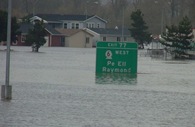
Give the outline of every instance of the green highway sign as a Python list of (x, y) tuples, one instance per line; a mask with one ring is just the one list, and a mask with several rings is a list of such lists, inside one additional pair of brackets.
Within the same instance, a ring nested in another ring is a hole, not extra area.
[(138, 48), (137, 43), (131, 42), (99, 42), (97, 43), (96, 52), (96, 73), (122, 73), (137, 74), (137, 50)]

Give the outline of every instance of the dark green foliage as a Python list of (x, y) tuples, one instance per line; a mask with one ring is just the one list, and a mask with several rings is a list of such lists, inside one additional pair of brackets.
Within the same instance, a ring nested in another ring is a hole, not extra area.
[(192, 40), (193, 36), (192, 31), (192, 26), (190, 21), (188, 17), (185, 17), (181, 20), (183, 21), (180, 21), (178, 26), (173, 25), (169, 27), (168, 25), (166, 28), (167, 33), (163, 33), (162, 38), (166, 41), (162, 41), (160, 42), (168, 48), (170, 48), (172, 53), (174, 53), (175, 57), (179, 57), (179, 58), (183, 56), (184, 55), (186, 55), (188, 50), (192, 49), (192, 45), (191, 45), (193, 41)]
[[(7, 39), (7, 16), (8, 16), (7, 12), (3, 11), (0, 10), (0, 42), (2, 41), (6, 41)], [(17, 35), (18, 35), (21, 33), (18, 31), (19, 27), (19, 23), (18, 25), (16, 17), (12, 17), (11, 24), (11, 41), (14, 42), (17, 40)]]
[(6, 41), (7, 29), (7, 13), (3, 11), (0, 11), (0, 43), (2, 41)]
[(131, 28), (129, 29), (133, 38), (134, 38), (137, 43), (138, 41), (139, 46), (143, 47), (143, 44), (146, 43), (146, 44), (150, 43), (151, 39), (152, 41), (151, 34), (147, 31), (148, 29), (148, 27), (147, 27), (145, 22), (143, 18), (143, 14), (142, 14), (141, 10), (137, 10), (133, 12), (132, 11), (131, 17), (131, 21), (132, 19), (133, 23), (131, 23)]
[(45, 44), (46, 42), (45, 38), (44, 38), (47, 34), (45, 30), (45, 28), (43, 22), (38, 21), (38, 23), (37, 21), (34, 25), (34, 28), (29, 30), (28, 35), (26, 37), (26, 42), (27, 44), (32, 46), (33, 52), (38, 52), (39, 48)]

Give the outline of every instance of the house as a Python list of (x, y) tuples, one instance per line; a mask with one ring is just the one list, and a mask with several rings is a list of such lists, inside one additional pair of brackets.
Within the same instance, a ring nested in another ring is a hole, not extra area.
[(85, 30), (83, 29), (56, 29), (57, 31), (63, 35), (64, 35), (64, 40), (63, 38), (65, 46), (66, 47), (71, 47), (86, 48), (90, 48), (92, 47), (92, 43), (93, 35)]
[(112, 42), (132, 42), (135, 40), (131, 37), (129, 29), (122, 29), (114, 28), (116, 29), (106, 28), (106, 25), (107, 21), (101, 18), (96, 15), (89, 16), (85, 15), (71, 15), (49, 14), (38, 14), (36, 15), (31, 17), (30, 19), (31, 25), (27, 25), (21, 26), (22, 33), (18, 43), (18, 44), (15, 45), (25, 45), (25, 36), (28, 32), (27, 29), (32, 28), (32, 24), (38, 21), (43, 21), (45, 24), (45, 29), (48, 33), (46, 37), (45, 35), (46, 43), (44, 46), (52, 47), (50, 46), (71, 47), (96, 47), (96, 43), (99, 41)]
[(134, 40), (131, 35), (129, 30), (127, 29), (110, 28), (109, 28), (93, 28), (89, 29), (86, 29), (88, 32), (94, 35), (93, 42), (93, 47), (96, 47), (96, 43), (99, 41), (110, 42), (134, 42)]
[(27, 16), (27, 19), (31, 21), (30, 22), (29, 24), (21, 24), (20, 30), (22, 35), (18, 36), (18, 42), (13, 45), (25, 46), (29, 45), (25, 43), (25, 39), (28, 32), (28, 30), (33, 28), (33, 24), (38, 21), (43, 21), (45, 25), (45, 29), (47, 32), (47, 36), (45, 36), (46, 42), (45, 46), (51, 47), (52, 46), (58, 46), (65, 47), (63, 46), (72, 47), (92, 47), (92, 43), (94, 35), (83, 29), (86, 28), (105, 28), (106, 26), (107, 21), (101, 18), (96, 15), (89, 16), (87, 15), (70, 15), (50, 14), (38, 14), (34, 16), (32, 15)]
[[(69, 15), (51, 14), (38, 14), (36, 15), (31, 17), (30, 20), (33, 23), (37, 21), (37, 20), (42, 21), (46, 24), (47, 24), (54, 28), (74, 29), (92, 28), (106, 28), (106, 25), (107, 21), (103, 19), (96, 15), (90, 15), (92, 16), (84, 15)], [(30, 17), (29, 15), (28, 17)]]
[[(45, 31), (46, 29), (47, 34), (45, 37), (46, 42), (44, 45), (44, 46), (49, 47), (77, 47), (84, 48), (84, 47), (88, 48), (92, 47), (92, 45), (93, 35), (90, 33), (83, 29), (69, 29), (55, 28), (55, 29), (50, 26), (51, 25), (46, 24), (45, 27)], [(19, 31), (21, 31), (21, 35), (18, 36), (18, 41), (11, 45), (24, 46), (29, 46), (29, 44), (25, 42), (26, 36), (29, 30), (33, 28), (33, 24), (28, 23), (24, 23), (20, 25), (20, 27)]]
[[(45, 35), (46, 42), (44, 46), (50, 47), (53, 46), (64, 46), (63, 41), (64, 35), (63, 35), (48, 25), (45, 25), (45, 29), (47, 33), (46, 37)], [(32, 29), (33, 29), (33, 24), (29, 23), (22, 23), (21, 22), (20, 27), (18, 31), (22, 32), (20, 33), (22, 34), (18, 35), (17, 40), (14, 44), (13, 42), (12, 45), (19, 46), (30, 46), (29, 44), (25, 42), (26, 38), (26, 34), (27, 35), (29, 30)]]
[(45, 25), (45, 29), (47, 33), (46, 37), (45, 35), (46, 44), (45, 42), (44, 46), (49, 47), (64, 47), (65, 46), (65, 42), (64, 41), (65, 35), (62, 34), (55, 29), (48, 25)]

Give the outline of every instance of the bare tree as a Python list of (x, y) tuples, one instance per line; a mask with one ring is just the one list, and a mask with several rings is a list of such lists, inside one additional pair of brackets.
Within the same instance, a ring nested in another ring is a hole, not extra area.
[(5, 10), (7, 7), (7, 3), (8, 5), (7, 0), (0, 0), (0, 10)]
[(34, 14), (35, 16), (36, 10), (36, 6), (38, 2), (38, 0), (30, 0), (30, 2), (32, 5), (33, 16)]
[[(108, 21), (108, 27), (115, 27), (116, 25), (120, 27), (122, 23), (122, 19), (124, 15), (124, 21), (127, 27), (130, 23), (130, 16), (131, 12), (137, 9), (141, 9), (144, 15), (144, 19), (148, 25), (152, 33), (160, 33), (161, 29), (162, 19), (162, 15), (163, 17), (164, 25), (176, 24), (182, 17), (187, 15), (190, 19), (192, 21), (192, 25), (195, 25), (195, 14), (194, 12), (195, 0), (107, 0), (107, 2), (103, 2), (101, 5), (101, 1), (106, 1), (104, 0), (17, 0), (13, 2), (13, 8), (14, 12), (13, 15), (18, 17), (20, 16), (24, 16), (27, 14), (32, 14), (34, 11), (34, 14), (39, 13), (48, 13), (53, 14), (51, 13), (64, 14), (84, 14), (91, 15), (96, 14), (104, 19)], [(7, 6), (7, 0), (0, 0), (0, 9), (6, 10)], [(159, 1), (157, 5), (155, 1)]]
[(36, 6), (38, 2), (38, 0), (20, 0), (20, 2), (19, 1), (19, 0), (16, 2), (18, 3), (24, 3), (20, 5), (25, 7), (22, 8), (24, 8), (23, 11), (24, 9), (27, 14), (33, 13), (32, 14), (34, 15), (36, 12)]
[(30, 14), (29, 7), (29, 5), (28, 0), (24, 0), (25, 6), (25, 10), (27, 14)]
[(110, 5), (111, 8), (110, 13), (112, 14), (113, 12), (113, 18), (115, 19), (112, 20), (113, 24), (117, 25), (121, 25), (122, 23), (122, 18), (124, 11), (128, 5), (128, 1), (126, 0), (113, 0), (109, 1), (111, 2), (111, 7)]
[(132, 0), (132, 4), (133, 4), (135, 10), (137, 10), (139, 5), (140, 5), (141, 1), (142, 0)]

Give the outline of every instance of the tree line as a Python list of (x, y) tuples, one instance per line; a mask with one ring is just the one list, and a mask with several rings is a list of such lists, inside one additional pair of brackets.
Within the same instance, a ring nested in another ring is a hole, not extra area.
[[(165, 26), (177, 23), (185, 16), (188, 16), (191, 21), (193, 26), (195, 26), (195, 14), (194, 12), (195, 0), (55, 0), (18, 0), (13, 2), (13, 15), (19, 18), (23, 17), (29, 14), (46, 13), (69, 14), (84, 14), (91, 15), (95, 14), (99, 16), (108, 21), (107, 27), (112, 28), (116, 26), (121, 27), (123, 22), (127, 28), (131, 23), (130, 21), (129, 23), (130, 15), (134, 10), (140, 9), (144, 15), (144, 19), (148, 26), (151, 33), (157, 34), (161, 33), (162, 25), (165, 30)], [(7, 4), (7, 0), (0, 0), (0, 9), (6, 10)]]

